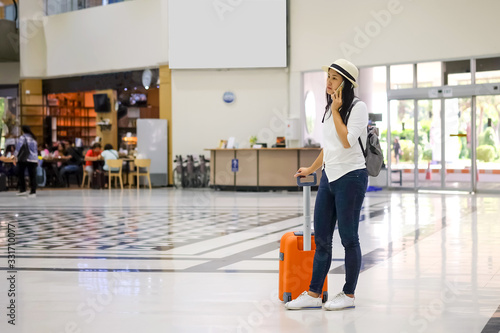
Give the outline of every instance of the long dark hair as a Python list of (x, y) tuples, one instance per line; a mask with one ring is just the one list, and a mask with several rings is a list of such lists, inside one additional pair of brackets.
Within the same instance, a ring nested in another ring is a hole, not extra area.
[[(340, 111), (341, 118), (344, 124), (346, 124), (346, 120), (347, 112), (350, 108), (353, 101), (355, 97), (353, 84), (348, 80), (344, 78), (344, 87), (342, 91), (342, 105), (339, 111)], [(331, 112), (330, 108), (333, 101), (330, 94), (326, 93), (326, 100), (327, 104), (325, 108), (325, 111), (322, 122), (324, 122), (325, 118), (328, 114), (327, 120), (331, 116)]]
[(36, 139), (35, 133), (34, 135), (31, 129), (28, 125), (22, 125), (21, 129), (24, 134), (30, 134), (35, 141)]

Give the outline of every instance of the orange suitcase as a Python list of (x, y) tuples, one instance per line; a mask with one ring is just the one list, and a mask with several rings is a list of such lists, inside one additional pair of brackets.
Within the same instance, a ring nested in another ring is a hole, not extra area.
[[(309, 286), (312, 274), (313, 262), (315, 251), (314, 235), (311, 235), (310, 206), (310, 194), (311, 186), (316, 185), (317, 178), (315, 173), (313, 173), (314, 178), (314, 182), (302, 182), (299, 176), (296, 183), (304, 188), (304, 213), (305, 217), (304, 224), (304, 232), (289, 232), (283, 235), (280, 242), (279, 283), (279, 296), (281, 301), (287, 302), (298, 297), (304, 291), (309, 290)], [(328, 298), (328, 286), (326, 277), (323, 287), (322, 301), (326, 302)], [(309, 238), (310, 242), (306, 242)]]

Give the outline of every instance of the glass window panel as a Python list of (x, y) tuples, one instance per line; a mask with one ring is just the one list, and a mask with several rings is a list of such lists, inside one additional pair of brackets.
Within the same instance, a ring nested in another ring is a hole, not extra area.
[(445, 125), (445, 133), (444, 137), (445, 143), (445, 154), (446, 162), (445, 166), (446, 172), (446, 187), (466, 190), (472, 188), (471, 179), (471, 154), (470, 150), (471, 144), (471, 110), (472, 98), (452, 98), (445, 100), (445, 109), (444, 116), (446, 120)]
[(500, 95), (490, 95), (488, 96), (478, 96), (476, 99), (476, 110), (477, 116), (476, 120), (477, 132), (477, 166), (479, 172), (477, 176), (478, 181), (477, 185), (478, 189), (496, 190), (500, 190), (500, 100)]
[(307, 133), (312, 134), (314, 131), (316, 119), (316, 103), (315, 99), (314, 94), (311, 90), (306, 94), (305, 103), (305, 109), (306, 125)]
[(387, 101), (387, 66), (378, 66), (376, 67), (360, 68), (358, 95), (362, 101), (364, 101), (368, 109), (370, 119), (372, 119), (374, 124), (379, 130), (381, 147), (383, 151), (385, 163), (387, 164), (387, 128), (388, 124)]
[(127, 1), (129, 0), (46, 0), (46, 9), (47, 15), (53, 15), (87, 8), (106, 5), (115, 3), (120, 2)]
[(498, 71), (477, 72), (476, 75), (476, 83), (478, 84), (493, 83), (500, 82), (500, 70), (496, 70)]
[[(305, 108), (304, 109), (304, 124), (301, 125), (306, 129), (303, 132), (303, 141), (306, 146), (317, 143), (321, 144), (323, 139), (322, 133), (322, 120), (325, 112), (326, 100), (326, 87), (327, 73), (322, 71), (318, 72), (304, 73), (303, 79), (304, 83)], [(313, 112), (313, 106), (314, 108), (314, 115)]]
[(15, 7), (14, 5), (4, 6), (4, 17), (7, 21), (8, 20), (14, 21), (16, 17), (16, 12)]
[(479, 84), (500, 82), (500, 57), (495, 58), (476, 59), (476, 83)]
[(390, 75), (391, 89), (407, 89), (413, 87), (413, 64), (405, 64), (403, 65), (396, 65), (390, 66)]
[[(415, 187), (414, 168), (414, 100), (391, 100), (390, 105), (391, 142), (391, 177), (392, 185), (402, 177), (402, 187)], [(398, 147), (398, 144), (400, 149), (394, 149)]]
[(468, 85), (472, 83), (472, 77), (470, 64), (470, 60), (461, 60), (459, 61), (453, 61), (443, 62), (443, 66), (444, 78), (445, 80), (444, 85), (451, 85), (449, 86), (458, 85)]
[(435, 99), (431, 100), (418, 100), (418, 151), (419, 187), (424, 188), (436, 188), (441, 187), (441, 178), (440, 171), (442, 166), (441, 161), (441, 99)]
[(472, 81), (471, 79), (472, 77), (470, 73), (464, 73), (462, 74), (452, 74), (448, 75), (448, 85), (452, 86), (457, 85), (470, 85)]
[(428, 63), (421, 63), (417, 64), (417, 77), (418, 81), (416, 86), (420, 88), (440, 86), (442, 85), (441, 79), (442, 73), (442, 62), (430, 62)]

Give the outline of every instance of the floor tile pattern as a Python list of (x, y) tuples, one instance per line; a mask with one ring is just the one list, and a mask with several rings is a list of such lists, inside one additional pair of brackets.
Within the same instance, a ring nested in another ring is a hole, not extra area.
[[(440, 333), (445, 332), (500, 333), (499, 311), (500, 299), (500, 195), (487, 195), (424, 193), (386, 190), (367, 194), (362, 212), (359, 233), (363, 258), (363, 264), (356, 292), (356, 309), (346, 311), (286, 311), (277, 296), (279, 241), (283, 233), (302, 229), (302, 192), (237, 193), (206, 190), (142, 189), (138, 191), (102, 191), (84, 190), (40, 191), (36, 199), (14, 197), (12, 192), (0, 193), (0, 309), (7, 309), (8, 296), (7, 226), (10, 222), (16, 226), (16, 255), (18, 322), (15, 327), (7, 324), (5, 310), (0, 311), (0, 332), (14, 333), (105, 332), (253, 332)], [(333, 257), (329, 280), (329, 293), (334, 296), (344, 284), (343, 249), (336, 231), (333, 243)]]

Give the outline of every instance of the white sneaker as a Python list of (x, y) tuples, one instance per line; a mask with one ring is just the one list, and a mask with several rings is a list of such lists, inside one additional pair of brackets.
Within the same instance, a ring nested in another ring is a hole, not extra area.
[(25, 196), (29, 194), (25, 191), (26, 192), (20, 192), (16, 193), (16, 196)]
[(31, 198), (36, 198), (36, 193), (31, 193), (27, 196)]
[(286, 303), (285, 306), (286, 309), (294, 310), (301, 309), (305, 309), (322, 308), (322, 298), (316, 298), (309, 295), (307, 291), (305, 291), (300, 295), (296, 298), (296, 299)]
[(354, 304), (355, 298), (353, 298), (346, 296), (344, 292), (339, 292), (332, 300), (325, 303), (325, 309), (328, 310), (340, 310), (350, 308), (354, 308), (355, 306)]

